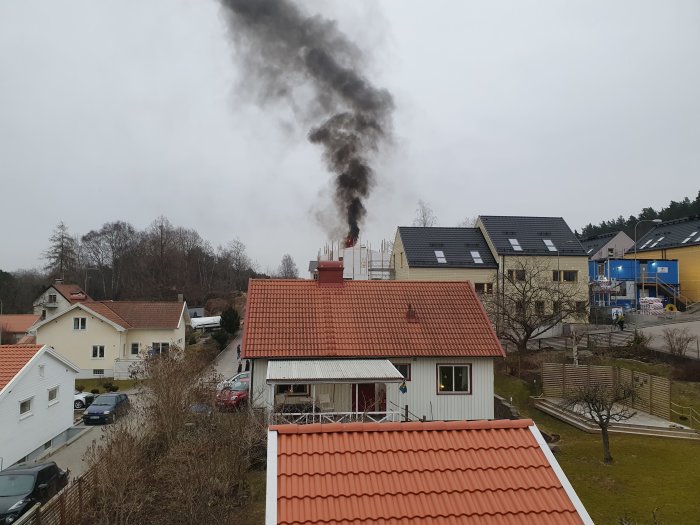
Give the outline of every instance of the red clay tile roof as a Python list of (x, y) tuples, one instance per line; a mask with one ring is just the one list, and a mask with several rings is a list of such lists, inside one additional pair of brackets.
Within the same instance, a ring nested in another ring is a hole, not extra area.
[(67, 300), (73, 304), (77, 302), (88, 301), (93, 300), (83, 291), (81, 287), (76, 284), (54, 284), (53, 287), (55, 289)]
[[(247, 358), (271, 357), (398, 356), (504, 356), (503, 350), (476, 294), (468, 282), (346, 281), (341, 287), (319, 286), (315, 280), (250, 280), (243, 343), (243, 355)], [(407, 317), (409, 303), (418, 321)]]
[(183, 312), (184, 302), (155, 302), (133, 301), (90, 301), (83, 304), (90, 309), (122, 327), (130, 329), (172, 329), (177, 328)]
[(476, 523), (490, 525), (563, 525), (584, 523), (530, 429), (531, 420), (410, 423), (362, 423), (317, 425), (284, 425), (270, 427), (277, 432), (277, 524), (398, 524), (436, 523), (441, 524)]
[(0, 325), (2, 332), (15, 333), (19, 334), (24, 333), (39, 319), (39, 315), (27, 314), (7, 314), (3, 315), (0, 315)]
[(15, 376), (44, 345), (0, 345), (0, 390), (6, 386)]

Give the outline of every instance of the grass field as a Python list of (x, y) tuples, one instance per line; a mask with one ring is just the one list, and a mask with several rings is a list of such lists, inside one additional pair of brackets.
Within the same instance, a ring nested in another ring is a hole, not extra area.
[(528, 398), (535, 387), (513, 377), (497, 374), (495, 378), (496, 392), (503, 397), (512, 398), (524, 417), (531, 417), (542, 431), (561, 434), (561, 451), (555, 456), (596, 524), (618, 524), (621, 517), (626, 516), (639, 525), (653, 523), (652, 512), (656, 509), (657, 520), (664, 525), (695, 525), (700, 523), (700, 505), (697, 499), (697, 491), (700, 486), (700, 441), (634, 436), (611, 435), (611, 450), (614, 460), (613, 466), (602, 463), (602, 443), (599, 435), (584, 433), (529, 406)]

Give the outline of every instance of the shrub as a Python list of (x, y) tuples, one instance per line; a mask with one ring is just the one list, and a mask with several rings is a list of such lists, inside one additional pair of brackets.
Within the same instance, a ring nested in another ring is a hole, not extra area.
[(212, 334), (212, 338), (216, 341), (218, 345), (220, 350), (223, 350), (226, 346), (228, 342), (229, 338), (228, 333), (224, 330), (218, 330)]
[(110, 392), (117, 392), (119, 390), (119, 386), (117, 385), (111, 385), (109, 389)]
[(110, 392), (113, 385), (113, 383), (108, 381), (108, 382), (103, 383), (102, 385), (106, 392)]
[(92, 388), (90, 392), (95, 395), (99, 394), (100, 392), (100, 390), (96, 388)]
[(240, 318), (238, 313), (232, 306), (222, 312), (220, 324), (222, 329), (226, 330), (230, 334), (235, 334), (239, 330), (240, 326)]
[(635, 329), (634, 334), (632, 338), (626, 345), (626, 347), (634, 351), (645, 351), (649, 349), (649, 346), (652, 340), (652, 336), (645, 335), (644, 333), (639, 331)]
[(75, 388), (78, 392), (83, 392), (85, 390), (85, 386), (83, 385), (76, 385)]
[(197, 343), (197, 336), (194, 332), (189, 335), (187, 342), (188, 345), (193, 345)]
[(663, 330), (663, 339), (667, 349), (670, 354), (678, 356), (685, 356), (691, 344), (697, 342), (697, 337), (689, 332), (688, 328), (667, 328)]

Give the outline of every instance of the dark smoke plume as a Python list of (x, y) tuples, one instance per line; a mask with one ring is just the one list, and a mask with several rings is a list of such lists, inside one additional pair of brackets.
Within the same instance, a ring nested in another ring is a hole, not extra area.
[(348, 239), (354, 243), (358, 237), (362, 220), (366, 212), (363, 201), (368, 195), (373, 184), (373, 172), (368, 161), (383, 140), (389, 139), (391, 128), (392, 96), (385, 90), (376, 88), (357, 71), (361, 67), (362, 54), (332, 22), (317, 16), (307, 16), (290, 0), (220, 0), (227, 12), (234, 40), (244, 51), (244, 62), (250, 79), (264, 101), (271, 98), (288, 97), (305, 90), (310, 101), (306, 110), (306, 118), (321, 116), (322, 124), (313, 126), (308, 136), (310, 141), (323, 147), (325, 160), (335, 176), (335, 200), (341, 214), (346, 217), (348, 228)]

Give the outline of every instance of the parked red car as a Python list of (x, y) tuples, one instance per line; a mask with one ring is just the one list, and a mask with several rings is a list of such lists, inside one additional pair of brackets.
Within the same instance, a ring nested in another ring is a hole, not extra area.
[(249, 396), (250, 378), (242, 378), (231, 385), (218, 392), (216, 396), (216, 405), (219, 410), (234, 410), (243, 406), (248, 402)]

